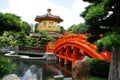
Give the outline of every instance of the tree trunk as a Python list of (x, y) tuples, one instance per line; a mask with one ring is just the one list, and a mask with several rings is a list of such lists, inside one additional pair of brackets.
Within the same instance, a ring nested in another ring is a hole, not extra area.
[(113, 50), (113, 51), (111, 55), (111, 59), (109, 72), (109, 76), (108, 80), (120, 80), (120, 48)]

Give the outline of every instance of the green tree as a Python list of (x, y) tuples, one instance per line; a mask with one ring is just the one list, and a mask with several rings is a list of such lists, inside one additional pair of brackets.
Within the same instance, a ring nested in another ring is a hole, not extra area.
[(111, 30), (110, 26), (107, 26), (103, 25), (103, 22), (105, 18), (106, 20), (107, 16), (112, 15), (107, 12), (107, 7), (106, 6), (108, 5), (108, 1), (110, 0), (99, 0), (101, 1), (97, 0), (98, 1), (94, 0), (84, 0), (82, 1), (87, 1), (94, 2), (92, 3), (87, 7), (86, 6), (86, 10), (80, 14), (86, 21), (86, 24), (90, 26), (89, 31), (91, 34), (99, 34), (110, 31)]
[(45, 46), (48, 42), (53, 41), (55, 40), (53, 38), (48, 36), (47, 33), (48, 32), (42, 31), (38, 32), (40, 33), (40, 35), (38, 39), (38, 44), (41, 44), (41, 46)]
[(0, 53), (0, 69), (1, 69), (0, 72), (0, 78), (2, 78), (4, 76), (9, 74), (12, 69), (13, 71), (16, 67), (16, 65), (11, 62), (13, 61), (9, 59), (2, 56), (1, 55), (3, 53)]
[(31, 29), (29, 24), (23, 21), (22, 21), (20, 17), (14, 14), (9, 13), (5, 13), (5, 14), (0, 12), (0, 34), (1, 34), (5, 31), (16, 31), (14, 32), (24, 31), (27, 35), (29, 33)]
[(6, 31), (5, 31), (1, 37), (0, 35), (0, 47), (5, 47), (12, 46), (16, 46), (17, 43), (15, 42), (17, 42), (15, 37), (16, 33), (15, 35), (14, 32), (8, 31), (10, 32)]
[(19, 32), (21, 33), (16, 34), (16, 41), (17, 39), (16, 45), (19, 46), (30, 46), (31, 45), (31, 41), (30, 36), (28, 36), (23, 32)]
[(4, 31), (5, 30), (10, 31), (11, 30), (16, 31), (20, 31), (21, 29), (19, 26), (21, 21), (20, 17), (15, 15), (16, 14), (4, 13), (6, 14), (0, 13), (0, 31)]
[(74, 30), (72, 29), (78, 25), (74, 24), (68, 28), (67, 31), (67, 32), (72, 31)]
[(71, 27), (67, 29), (67, 31), (71, 31), (76, 34), (80, 34), (78, 33), (84, 34), (88, 32), (88, 30), (89, 26), (87, 25), (85, 24), (87, 23), (81, 23), (77, 25), (75, 24), (71, 26)]
[(29, 35), (31, 31), (31, 27), (30, 26), (27, 22), (23, 21), (20, 23), (20, 25), (22, 32), (23, 32), (28, 35)]
[(35, 25), (35, 31), (37, 34), (37, 31), (38, 33), (37, 28), (39, 24), (37, 22)]
[[(119, 9), (120, 4), (120, 0), (84, 0), (82, 1), (86, 1), (90, 3), (91, 3), (81, 15), (86, 21), (86, 22), (90, 27), (89, 32), (91, 32), (93, 34), (100, 34), (100, 33), (104, 34), (104, 35), (105, 36), (96, 42), (98, 46), (99, 49), (103, 50), (107, 50), (112, 51), (111, 57), (111, 61), (110, 66), (109, 76), (108, 80), (120, 80), (120, 64), (119, 66), (120, 62), (120, 35), (119, 37), (120, 33), (120, 7)], [(103, 33), (107, 33), (105, 34)]]
[(88, 32), (89, 27), (90, 26), (86, 25), (86, 23), (80, 23), (79, 25), (78, 23), (78, 28), (76, 29), (76, 33), (80, 33), (84, 34)]
[(63, 34), (65, 31), (66, 33), (66, 31), (63, 26), (60, 26), (60, 34)]

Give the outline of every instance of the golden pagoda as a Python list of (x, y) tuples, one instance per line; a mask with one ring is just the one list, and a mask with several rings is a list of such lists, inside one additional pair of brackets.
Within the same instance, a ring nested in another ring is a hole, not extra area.
[(58, 16), (52, 15), (51, 13), (51, 9), (47, 9), (47, 14), (39, 16), (36, 16), (35, 21), (39, 22), (37, 29), (38, 32), (42, 30), (46, 31), (48, 34), (48, 36), (55, 37), (53, 38), (58, 37), (60, 36), (59, 31), (60, 33), (60, 26), (58, 24), (64, 20), (62, 19)]

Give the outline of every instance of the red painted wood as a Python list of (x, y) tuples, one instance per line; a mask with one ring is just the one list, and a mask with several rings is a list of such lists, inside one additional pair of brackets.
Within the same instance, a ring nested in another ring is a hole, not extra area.
[(64, 63), (67, 64), (68, 61), (71, 61), (73, 65), (77, 60), (81, 60), (86, 56), (88, 56), (92, 58), (95, 58), (103, 60), (110, 61), (110, 52), (105, 51), (103, 52), (99, 52), (101, 53), (96, 52), (96, 48), (97, 49), (95, 45), (88, 42), (87, 42), (86, 38), (87, 38), (85, 35), (79, 34), (78, 35), (70, 33), (70, 34), (68, 37), (66, 33), (64, 33), (64, 35), (57, 40), (54, 45), (54, 49), (49, 49), (49, 48), (46, 44), (46, 51), (54, 52), (55, 54), (59, 59), (60, 60), (64, 59)]

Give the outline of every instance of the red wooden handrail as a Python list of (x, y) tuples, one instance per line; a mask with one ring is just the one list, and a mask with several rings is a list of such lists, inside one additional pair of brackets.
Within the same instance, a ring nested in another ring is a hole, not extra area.
[[(74, 49), (78, 50), (77, 49), (84, 51), (85, 52), (81, 55), (85, 54), (83, 55), (87, 55), (93, 58), (96, 58), (108, 61), (110, 61), (110, 53), (106, 51), (98, 53), (97, 51), (96, 53), (96, 45), (90, 43), (86, 40), (87, 38), (88, 37), (82, 34), (77, 34), (79, 35), (75, 34), (69, 33), (71, 34), (67, 36), (67, 35), (65, 32), (64, 35), (57, 40), (54, 45), (54, 49), (49, 49), (49, 48), (46, 44), (46, 51), (54, 52), (56, 55), (57, 56), (61, 59), (61, 58), (64, 59), (66, 60), (64, 61), (70, 60), (68, 61), (72, 61), (73, 64), (76, 60), (77, 61), (78, 58), (76, 57), (70, 58), (71, 55), (67, 55), (71, 53), (69, 51), (65, 52), (64, 51), (61, 53), (60, 54), (60, 50), (64, 48), (66, 50), (69, 48), (67, 47), (71, 47), (71, 48), (75, 47)], [(82, 54), (79, 52), (80, 51), (76, 52), (76, 54), (73, 52), (74, 55), (78, 55), (79, 55), (79, 57), (81, 56), (78, 54)]]

